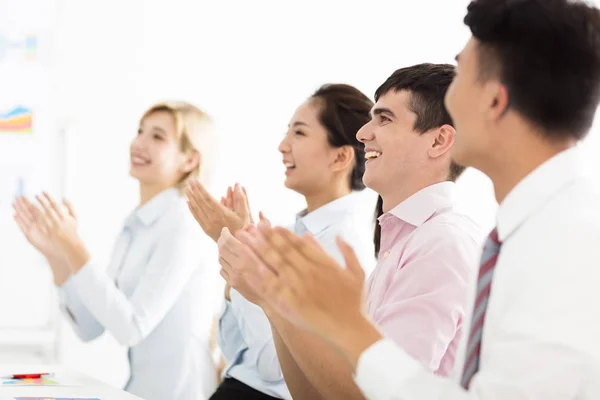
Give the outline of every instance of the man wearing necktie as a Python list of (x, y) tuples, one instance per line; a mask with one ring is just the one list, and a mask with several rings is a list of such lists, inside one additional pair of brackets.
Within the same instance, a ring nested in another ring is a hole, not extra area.
[(261, 227), (264, 246), (258, 250), (264, 263), (259, 270), (260, 284), (271, 307), (288, 320), (321, 336), (344, 356), (355, 372), (355, 380), (366, 398), (381, 400), (555, 400), (600, 398), (600, 265), (600, 193), (584, 168), (577, 146), (591, 128), (600, 97), (600, 11), (584, 2), (571, 0), (474, 0), (469, 6), (465, 22), (473, 35), (458, 57), (457, 74), (446, 96), (446, 105), (458, 132), (453, 155), (457, 163), (475, 167), (491, 178), (499, 206), (496, 229), (490, 234), (481, 261), (476, 287), (472, 288), (473, 307), (469, 332), (463, 342), (464, 361), (455, 366), (454, 379), (444, 379), (431, 373), (405, 351), (382, 334), (367, 318), (363, 301), (363, 273), (351, 249), (340, 239), (339, 246), (345, 256), (346, 269), (324, 254), (309, 236), (301, 238), (279, 228)]

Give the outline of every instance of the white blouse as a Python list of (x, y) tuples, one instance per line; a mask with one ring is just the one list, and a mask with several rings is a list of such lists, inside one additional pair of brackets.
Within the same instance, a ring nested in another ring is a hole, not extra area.
[(59, 288), (61, 308), (69, 318), (75, 330), (82, 340), (92, 340), (107, 330), (122, 344), (129, 347), (129, 358), (131, 374), (126, 390), (147, 400), (189, 400), (206, 399), (216, 390), (217, 378), (209, 347), (209, 342), (212, 319), (213, 292), (219, 273), (209, 266), (217, 264), (204, 261), (216, 259), (214, 246), (200, 230), (190, 213), (185, 202), (176, 189), (170, 189), (161, 193), (131, 214), (114, 248), (107, 270), (91, 261)]

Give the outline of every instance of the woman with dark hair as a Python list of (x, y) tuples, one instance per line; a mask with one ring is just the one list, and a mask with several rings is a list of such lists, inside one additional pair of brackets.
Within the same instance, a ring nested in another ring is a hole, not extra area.
[[(351, 244), (369, 273), (374, 266), (372, 228), (372, 222), (363, 217), (365, 204), (353, 192), (365, 189), (362, 178), (365, 168), (365, 148), (356, 138), (357, 131), (370, 120), (371, 100), (354, 87), (343, 84), (329, 84), (321, 87), (296, 110), (289, 123), (288, 130), (279, 147), (286, 170), (285, 186), (303, 195), (306, 200), (306, 209), (297, 214), (296, 225), (290, 229), (299, 234), (310, 232), (329, 254), (341, 262), (343, 257), (336, 243), (336, 237), (341, 236)], [(223, 373), (224, 380), (211, 399), (291, 399), (278, 360), (270, 324), (262, 309), (254, 303), (255, 299), (247, 293), (242, 294), (227, 285), (225, 292), (226, 299), (219, 321), (218, 341), (227, 364)], [(217, 241), (224, 226), (233, 234), (243, 227), (248, 214), (247, 200), (243, 189), (238, 186), (229, 192), (228, 199), (223, 199), (221, 205), (209, 198), (203, 188), (195, 184), (190, 191), (190, 208), (206, 233)], [(221, 252), (220, 262), (235, 262)], [(230, 207), (234, 203), (246, 205), (241, 212), (239, 207)], [(216, 209), (222, 211), (222, 217), (214, 217)], [(211, 201), (210, 211), (206, 208)]]

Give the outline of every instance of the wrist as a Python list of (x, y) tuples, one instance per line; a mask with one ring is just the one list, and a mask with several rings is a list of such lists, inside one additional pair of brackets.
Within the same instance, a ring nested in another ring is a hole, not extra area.
[(89, 254), (83, 243), (79, 242), (71, 243), (66, 250), (65, 248), (65, 253), (69, 266), (71, 273), (75, 274), (87, 264), (90, 258)]
[(371, 346), (383, 338), (382, 334), (363, 312), (348, 320), (345, 326), (339, 325), (335, 326), (324, 338), (333, 345), (346, 359), (355, 371), (359, 359), (362, 353)]

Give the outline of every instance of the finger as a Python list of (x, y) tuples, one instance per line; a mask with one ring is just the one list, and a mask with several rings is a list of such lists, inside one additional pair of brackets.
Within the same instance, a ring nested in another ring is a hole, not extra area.
[(262, 211), (260, 212), (259, 213), (259, 218), (260, 220), (259, 225), (261, 224), (268, 227), (271, 227), (271, 223), (269, 219), (267, 218), (266, 217)]
[(234, 211), (241, 217), (246, 220), (250, 213), (248, 201), (244, 193), (239, 185), (234, 189)]
[(203, 229), (207, 228), (210, 220), (206, 210), (201, 207), (201, 202), (199, 202), (193, 197), (188, 197), (188, 202), (187, 200), (188, 207), (193, 216)]
[(308, 259), (318, 264), (330, 264), (339, 265), (339, 263), (325, 251), (321, 245), (317, 240), (311, 233), (307, 232), (302, 237), (300, 241), (295, 241), (295, 244), (299, 247), (299, 251)]
[(282, 264), (282, 269), (278, 271), (283, 277), (291, 283), (297, 286), (307, 271), (314, 267), (312, 261), (308, 260), (303, 254), (298, 251), (299, 247), (295, 242), (303, 240), (290, 231), (284, 228), (267, 229), (263, 234), (267, 242), (279, 255), (286, 262)]
[(283, 279), (291, 285), (294, 290), (301, 290), (302, 271), (304, 266), (292, 265), (284, 255), (287, 252), (292, 250), (291, 245), (279, 235), (274, 234), (272, 229), (264, 231), (262, 240), (254, 239), (255, 242), (264, 243), (260, 246), (260, 250), (255, 252), (260, 258), (271, 270), (276, 271), (280, 279)]
[(40, 215), (42, 221), (46, 228), (51, 229), (59, 223), (59, 218), (55, 214), (51, 206), (47, 204), (47, 200), (38, 195), (36, 199), (41, 206), (43, 211)]
[(224, 196), (225, 201), (225, 205), (228, 209), (233, 210), (233, 201), (232, 196), (231, 187), (228, 187), (227, 190), (225, 197)]
[(200, 202), (199, 206), (206, 211), (211, 211), (219, 208), (219, 204), (214, 198), (199, 181), (193, 181), (192, 187), (195, 198)]
[(245, 245), (240, 248), (241, 255), (246, 261), (243, 265), (243, 273), (248, 283), (250, 283), (258, 293), (262, 293), (263, 283), (267, 280), (271, 280), (277, 278), (277, 273), (264, 264), (258, 255), (254, 252), (250, 246)]
[(235, 270), (228, 261), (224, 257), (220, 256), (219, 257), (219, 263), (224, 271), (226, 272), (228, 276), (231, 276), (234, 272), (235, 274)]
[[(254, 230), (250, 230), (240, 231), (236, 233), (236, 237), (245, 245), (240, 248), (240, 251), (243, 257), (258, 261), (258, 263), (263, 264), (263, 267), (271, 271), (272, 273), (277, 274), (277, 270), (272, 268), (273, 267), (264, 261), (263, 256), (263, 252), (266, 251), (264, 240), (257, 234), (258, 232), (255, 227)], [(264, 271), (256, 271), (262, 273), (267, 273)]]
[(240, 253), (240, 246), (244, 245), (234, 236), (230, 232), (228, 228), (223, 228), (221, 235), (217, 243), (218, 245), (219, 253), (224, 255), (228, 259), (233, 261), (241, 258)]
[(336, 239), (337, 244), (344, 258), (346, 264), (347, 270), (353, 274), (357, 278), (359, 278), (364, 281), (365, 277), (364, 271), (352, 247), (339, 236)]
[(227, 207), (227, 203), (225, 198), (223, 197), (221, 197), (220, 202), (223, 206)]
[(15, 211), (15, 214), (19, 216), (23, 219), (32, 222), (34, 221), (34, 216), (26, 206), (21, 198), (17, 198), (13, 204), (13, 207)]
[(51, 208), (58, 217), (58, 218), (62, 219), (64, 216), (63, 210), (61, 208), (47, 192), (43, 192), (44, 196)]
[(28, 216), (29, 217), (35, 222), (37, 222), (37, 220), (40, 216), (41, 212), (39, 208), (30, 202), (26, 197), (22, 196), (20, 199), (21, 206), (23, 207), (24, 212), (26, 212)]
[(69, 215), (74, 219), (77, 219), (77, 216), (75, 212), (71, 202), (65, 199), (63, 199), (63, 203), (67, 210)]
[(230, 279), (228, 274), (227, 273), (224, 269), (221, 269), (220, 271), (220, 275), (223, 277), (226, 282), (229, 282), (229, 278)]
[(27, 221), (20, 216), (21, 215), (16, 214), (14, 217), (15, 221), (19, 227), (22, 232), (23, 230), (23, 233), (28, 232), (31, 226)]

